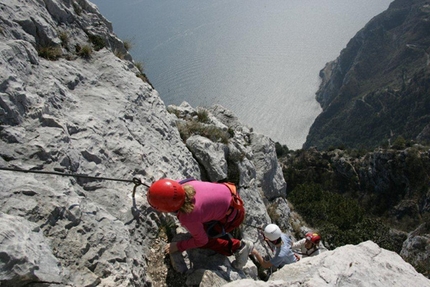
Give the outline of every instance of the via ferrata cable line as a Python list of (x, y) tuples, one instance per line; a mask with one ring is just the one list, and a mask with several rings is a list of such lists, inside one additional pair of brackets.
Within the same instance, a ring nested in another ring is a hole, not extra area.
[(16, 172), (28, 173), (53, 175), (71, 177), (79, 178), (83, 178), (97, 180), (104, 180), (121, 182), (125, 182), (134, 183), (134, 189), (133, 187), (132, 197), (133, 203), (132, 212), (134, 217), (138, 216), (139, 213), (136, 205), (135, 196), (136, 188), (141, 185), (143, 185), (148, 188), (151, 187), (144, 183), (139, 179), (135, 177), (131, 180), (114, 178), (102, 177), (91, 176), (83, 174), (64, 173), (53, 171), (31, 170), (27, 170), (15, 168), (0, 167), (0, 170)]
[(0, 167), (0, 171), (1, 170), (26, 173), (45, 174), (49, 174), (53, 175), (64, 176), (80, 178), (92, 179), (97, 180), (105, 180), (123, 182), (131, 182), (137, 185), (143, 185), (147, 187), (149, 187), (150, 186), (146, 184), (141, 181), (141, 180), (137, 178), (133, 178), (132, 180), (115, 178), (101, 177), (91, 176), (84, 174), (64, 173), (52, 171), (32, 170), (27, 170), (14, 168), (10, 168)]

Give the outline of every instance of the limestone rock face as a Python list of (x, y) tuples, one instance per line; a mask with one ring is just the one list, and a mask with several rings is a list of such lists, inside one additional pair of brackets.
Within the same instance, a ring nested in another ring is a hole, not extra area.
[[(67, 174), (77, 174), (126, 180), (131, 182), (92, 180), (87, 178), (0, 171), (0, 212), (2, 220), (1, 261), (2, 266), (0, 281), (2, 286), (22, 286), (31, 282), (51, 282), (60, 286), (108, 286), (147, 285), (152, 279), (148, 277), (146, 260), (153, 240), (158, 232), (157, 214), (146, 203), (144, 186), (137, 187), (135, 201), (140, 213), (132, 213), (132, 180), (134, 176), (148, 184), (161, 177), (181, 178), (200, 175), (198, 164), (181, 140), (174, 120), (151, 85), (137, 77), (138, 71), (120, 40), (113, 35), (111, 25), (98, 11), (94, 5), (86, 1), (16, 1), (1, 2), (0, 20), (1, 24), (0, 43), (0, 166), (20, 170), (48, 171)], [(75, 49), (91, 44), (92, 54), (83, 58)], [(44, 58), (54, 56), (56, 61)], [(5, 219), (15, 224), (6, 224)]]
[(9, 286), (23, 286), (28, 283), (39, 280), (46, 282), (61, 283), (61, 270), (59, 266), (59, 262), (53, 254), (49, 244), (37, 225), (26, 220), (21, 217), (0, 213), (0, 254), (2, 254), (0, 265), (1, 282), (5, 283)]
[(425, 224), (423, 224), (415, 230), (409, 233), (407, 239), (404, 241), (400, 255), (413, 265), (421, 267), (422, 272), (428, 272), (428, 264), (430, 260), (430, 234), (426, 233), (425, 228)]
[(186, 144), (189, 149), (195, 156), (206, 171), (208, 176), (209, 181), (216, 182), (223, 180), (227, 178), (227, 163), (225, 153), (225, 146), (221, 143), (214, 143), (209, 139), (202, 136), (195, 135), (187, 139)]
[(287, 265), (278, 271), (273, 273), (268, 282), (255, 282), (251, 280), (242, 280), (226, 284), (225, 287), (230, 286), (245, 286), (249, 287), (278, 286), (307, 286), (311, 287), (322, 286), (422, 286), (430, 286), (430, 281), (421, 274), (417, 273), (411, 265), (405, 263), (401, 257), (396, 253), (379, 248), (379, 246), (369, 240), (358, 245), (346, 245), (335, 250), (324, 252), (317, 256), (305, 258), (296, 263)]
[(282, 174), (282, 170), (277, 161), (275, 148), (274, 144), (269, 144), (270, 139), (264, 136), (256, 134), (252, 134), (251, 141), (254, 144), (252, 145), (254, 157), (258, 159), (256, 168), (257, 172), (257, 179), (259, 182), (259, 184), (265, 192), (265, 196), (270, 200), (283, 196), (284, 198), (286, 195), (286, 184)]

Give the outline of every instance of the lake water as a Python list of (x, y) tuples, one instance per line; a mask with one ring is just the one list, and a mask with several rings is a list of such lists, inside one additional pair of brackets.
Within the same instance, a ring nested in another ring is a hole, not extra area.
[(319, 72), (327, 62), (334, 60), (352, 37), (372, 18), (389, 7), (390, 0), (184, 0), (92, 0), (107, 19), (112, 22), (115, 34), (123, 40), (131, 42), (132, 46), (131, 53), (135, 61), (143, 63), (144, 71), (165, 103), (178, 105), (183, 101), (189, 102), (193, 107), (219, 104), (233, 111), (243, 123), (287, 146), (291, 149), (299, 149), (305, 141), (310, 127), (321, 109), (314, 97), (320, 83)]

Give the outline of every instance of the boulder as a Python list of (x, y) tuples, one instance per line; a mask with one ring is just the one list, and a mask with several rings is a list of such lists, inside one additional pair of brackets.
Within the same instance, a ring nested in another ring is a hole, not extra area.
[(331, 251), (324, 252), (317, 256), (301, 259), (299, 262), (287, 265), (272, 274), (267, 282), (258, 282), (247, 279), (229, 283), (223, 287), (236, 286), (250, 287), (279, 286), (307, 286), (311, 287), (322, 286), (391, 286), (395, 287), (408, 286), (430, 286), (430, 280), (419, 273), (409, 264), (405, 262), (398, 254), (381, 248), (370, 240), (357, 245), (346, 245)]
[(406, 240), (403, 243), (402, 249), (399, 254), (406, 260), (415, 266), (420, 267), (421, 271), (428, 275), (429, 275), (429, 271), (430, 253), (430, 232), (426, 228), (426, 224), (424, 223), (415, 230), (409, 233)]
[(264, 192), (265, 196), (268, 200), (272, 200), (278, 197), (286, 197), (286, 183), (281, 168), (277, 159), (274, 142), (269, 138), (261, 134), (251, 133), (251, 146), (253, 153), (253, 162), (257, 171), (256, 177), (258, 184)]
[(209, 181), (213, 182), (217, 182), (222, 180), (227, 179), (227, 170), (226, 151), (227, 147), (221, 143), (216, 143), (205, 137), (196, 135), (190, 137), (186, 140), (186, 144), (188, 148), (193, 154), (197, 160), (203, 167), (207, 174)]

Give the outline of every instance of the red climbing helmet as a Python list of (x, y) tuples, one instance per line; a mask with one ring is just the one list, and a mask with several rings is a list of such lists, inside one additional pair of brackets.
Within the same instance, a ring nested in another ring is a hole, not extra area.
[(321, 236), (320, 235), (316, 233), (308, 232), (307, 234), (306, 232), (305, 238), (306, 236), (306, 240), (308, 240), (312, 242), (316, 245), (318, 245), (319, 244), (321, 240)]
[(147, 199), (150, 205), (155, 209), (162, 212), (173, 212), (178, 211), (185, 201), (185, 192), (182, 186), (176, 181), (169, 179), (160, 179), (152, 184), (149, 189), (147, 193)]

